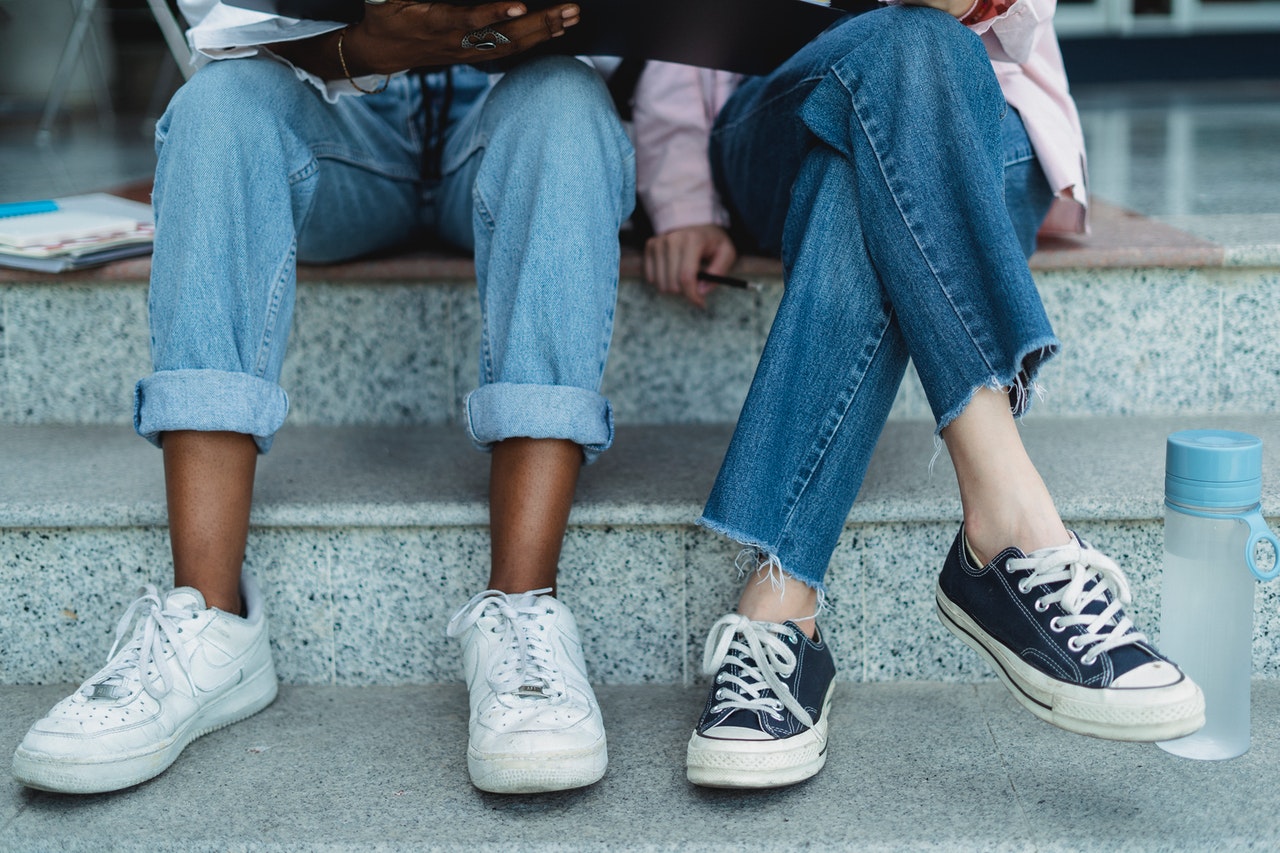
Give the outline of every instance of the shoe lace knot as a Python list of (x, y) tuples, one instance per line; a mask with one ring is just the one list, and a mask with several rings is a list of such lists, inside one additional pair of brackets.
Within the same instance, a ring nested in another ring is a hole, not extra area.
[(518, 594), (509, 594), (494, 590), (487, 590), (475, 596), (451, 619), (447, 629), (448, 636), (456, 638), (474, 626), (501, 635), (501, 644), (504, 653), (494, 658), (486, 679), (496, 693), (512, 695), (518, 698), (555, 699), (566, 693), (563, 676), (556, 664), (550, 629), (553, 613), (550, 602), (538, 599), (552, 591), (549, 587)]
[(767, 713), (775, 720), (781, 720), (784, 707), (808, 728), (813, 726), (813, 718), (794, 697), (782, 679), (790, 677), (797, 664), (797, 655), (783, 638), (795, 641), (795, 629), (780, 624), (754, 621), (740, 614), (728, 614), (717, 621), (710, 632), (704, 652), (703, 671), (707, 676), (715, 673), (718, 685), (715, 695), (718, 702), (711, 710), (715, 714), (727, 709), (744, 710)]
[[(81, 687), (81, 693), (86, 699), (111, 700), (128, 700), (144, 689), (157, 698), (172, 691), (178, 677), (188, 677), (191, 667), (190, 651), (177, 637), (182, 631), (180, 623), (193, 617), (193, 611), (186, 609), (167, 608), (156, 586), (149, 584), (140, 589), (140, 596), (126, 610), (117, 624), (116, 634), (107, 665)], [(166, 654), (166, 647), (172, 650), (172, 654)]]
[(1114, 561), (1081, 540), (1068, 545), (1037, 551), (1024, 558), (1010, 559), (1005, 566), (1010, 573), (1025, 571), (1030, 573), (1018, 583), (1019, 590), (1025, 594), (1039, 588), (1047, 590), (1035, 602), (1036, 609), (1047, 610), (1050, 605), (1058, 604), (1065, 613), (1051, 620), (1051, 627), (1055, 632), (1078, 626), (1084, 630), (1067, 641), (1072, 651), (1085, 653), (1080, 660), (1089, 666), (1103, 653), (1119, 647), (1146, 641), (1147, 637), (1136, 629), (1131, 619), (1122, 612), (1123, 606), (1131, 603), (1130, 586), (1124, 574)]

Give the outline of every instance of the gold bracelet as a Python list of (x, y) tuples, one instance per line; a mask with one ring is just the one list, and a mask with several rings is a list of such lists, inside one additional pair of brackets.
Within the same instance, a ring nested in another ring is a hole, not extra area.
[(347, 28), (344, 28), (339, 34), (337, 45), (337, 51), (340, 64), (344, 74), (353, 87), (360, 92), (366, 94), (377, 94), (383, 92), (387, 87), (390, 77), (389, 73), (385, 78), (377, 89), (366, 89), (356, 82), (348, 68), (345, 58), (343, 48), (343, 42)]

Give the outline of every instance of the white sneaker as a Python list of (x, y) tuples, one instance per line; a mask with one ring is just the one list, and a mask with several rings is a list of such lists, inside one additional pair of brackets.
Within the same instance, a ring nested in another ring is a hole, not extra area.
[(576, 624), (568, 608), (543, 589), (512, 596), (492, 589), (475, 596), (449, 621), (448, 636), (460, 639), (466, 683), (470, 693), (468, 768), (474, 786), (495, 793), (530, 793), (570, 789), (590, 785), (603, 777), (607, 763), (606, 739), (600, 710), (588, 681)]
[(193, 588), (181, 587), (162, 595), (150, 584), (122, 616), (108, 664), (32, 726), (13, 756), (14, 778), (29, 787), (64, 793), (95, 793), (123, 789), (155, 777), (170, 766), (189, 742), (200, 736), (250, 716), (270, 704), (277, 694), (277, 682), (268, 642), (267, 624), (260, 592), (246, 574), (241, 587), (247, 618), (207, 608), (202, 595)]

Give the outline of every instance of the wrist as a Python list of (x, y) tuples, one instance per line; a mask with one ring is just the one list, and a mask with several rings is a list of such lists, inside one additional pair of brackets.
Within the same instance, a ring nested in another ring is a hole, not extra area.
[[(338, 32), (336, 43), (337, 57), (344, 76), (355, 89), (366, 94), (376, 94), (384, 90), (391, 74), (373, 69), (365, 59), (361, 49), (362, 41), (351, 25)], [(386, 79), (372, 89), (362, 86), (356, 79), (357, 77), (386, 73)]]

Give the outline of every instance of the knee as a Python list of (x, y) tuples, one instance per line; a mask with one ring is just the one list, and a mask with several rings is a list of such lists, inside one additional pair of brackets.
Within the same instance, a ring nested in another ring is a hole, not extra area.
[(980, 38), (950, 14), (927, 6), (893, 5), (854, 18), (835, 32), (843, 33), (852, 55), (865, 45), (873, 46), (871, 53), (877, 62), (899, 75), (922, 76), (945, 82), (948, 75), (957, 73), (955, 63), (976, 62), (983, 66), (989, 66), (989, 60)]
[(282, 64), (265, 58), (253, 58), (216, 61), (204, 66), (177, 91), (157, 125), (157, 148), (162, 150), (177, 133), (184, 138), (197, 138), (202, 146), (242, 146), (245, 135), (262, 133), (280, 120), (280, 93), (291, 86), (303, 85), (292, 71)]
[(584, 140), (606, 141), (612, 145), (625, 144), (626, 136), (603, 80), (595, 70), (580, 60), (563, 56), (546, 56), (523, 63), (504, 76), (490, 96), (508, 126), (517, 129), (521, 137), (553, 140), (572, 149)]

